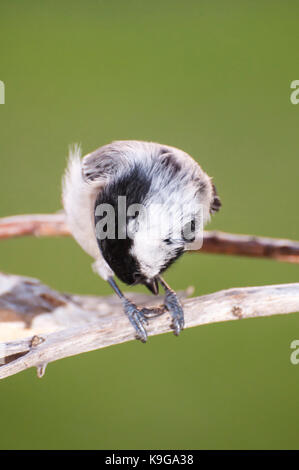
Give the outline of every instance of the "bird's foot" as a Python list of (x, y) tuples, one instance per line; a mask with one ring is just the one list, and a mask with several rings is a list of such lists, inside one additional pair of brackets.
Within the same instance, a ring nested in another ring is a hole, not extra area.
[(170, 313), (172, 317), (172, 322), (171, 326), (173, 329), (175, 335), (177, 336), (184, 327), (184, 313), (180, 302), (176, 294), (172, 289), (168, 288), (166, 289), (165, 298), (165, 306)]
[(136, 305), (125, 298), (123, 304), (124, 302), (124, 310), (128, 318), (132, 325), (135, 329), (136, 333), (136, 339), (138, 339), (142, 342), (145, 343), (147, 340), (147, 333), (145, 328), (144, 325), (148, 323), (144, 313), (143, 312), (143, 311), (138, 309)]

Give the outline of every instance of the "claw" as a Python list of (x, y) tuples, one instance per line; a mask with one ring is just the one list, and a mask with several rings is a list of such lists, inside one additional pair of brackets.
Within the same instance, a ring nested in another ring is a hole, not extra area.
[(184, 312), (175, 292), (171, 289), (167, 289), (166, 291), (165, 298), (165, 305), (168, 311), (171, 313), (172, 317), (172, 322), (171, 326), (174, 330), (174, 334), (177, 336), (179, 335), (180, 331), (184, 329)]
[(135, 329), (136, 333), (136, 338), (140, 340), (144, 343), (147, 341), (147, 333), (145, 327), (144, 329), (144, 324), (148, 323), (146, 318), (143, 312), (137, 308), (137, 306), (128, 300), (129, 299), (124, 298), (124, 310), (128, 318), (132, 325)]
[(155, 317), (160, 316), (165, 313), (165, 308), (164, 310), (163, 306), (159, 306), (161, 307), (154, 307), (149, 309), (145, 307), (141, 309), (142, 314), (143, 314), (146, 319)]

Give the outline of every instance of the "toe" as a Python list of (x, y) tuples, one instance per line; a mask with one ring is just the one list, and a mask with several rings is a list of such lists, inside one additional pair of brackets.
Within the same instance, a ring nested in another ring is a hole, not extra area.
[(171, 325), (175, 335), (179, 335), (180, 331), (185, 328), (184, 327), (184, 315), (183, 310), (179, 301), (176, 295), (172, 290), (171, 292), (167, 293), (165, 300), (165, 304), (167, 309), (168, 309), (172, 316), (172, 325)]
[(147, 338), (147, 333), (143, 325), (147, 323), (147, 321), (145, 317), (142, 312), (138, 309), (136, 305), (126, 299), (125, 298), (124, 305), (124, 310), (129, 320), (134, 328), (136, 332), (136, 338), (142, 341), (142, 342), (146, 342)]

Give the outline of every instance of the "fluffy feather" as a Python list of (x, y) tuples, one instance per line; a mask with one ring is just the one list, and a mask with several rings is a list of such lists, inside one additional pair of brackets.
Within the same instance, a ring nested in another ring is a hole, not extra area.
[(107, 264), (100, 253), (95, 234), (94, 215), (94, 208), (96, 197), (104, 183), (101, 180), (89, 181), (83, 177), (81, 154), (81, 149), (79, 145), (70, 146), (68, 164), (63, 178), (62, 189), (62, 200), (66, 215), (67, 223), (74, 238), (79, 244), (89, 255), (95, 259), (93, 266), (94, 270), (106, 280), (109, 276), (114, 274)]
[[(137, 269), (142, 278), (151, 279), (164, 270), (183, 252), (187, 245), (181, 235), (182, 229), (195, 216), (194, 222), (198, 222), (195, 237), (200, 236), (204, 224), (209, 220), (211, 212), (219, 208), (220, 202), (210, 178), (188, 154), (176, 148), (151, 142), (129, 141), (117, 141), (100, 148), (81, 159), (81, 151), (79, 146), (75, 146), (70, 149), (69, 163), (63, 181), (63, 202), (69, 227), (74, 237), (84, 250), (96, 260), (95, 269), (105, 280), (114, 273), (106, 260), (112, 260), (112, 254), (106, 250), (112, 247), (118, 258), (115, 262), (115, 267), (123, 262), (122, 270)], [(101, 250), (101, 243), (96, 239), (94, 218), (96, 201), (114, 200), (123, 191), (132, 203), (141, 202), (151, 215), (147, 227), (140, 217), (128, 221), (128, 227), (132, 232), (137, 221), (139, 226), (131, 242), (117, 246), (115, 242), (105, 244), (106, 253)], [(168, 223), (170, 211), (173, 215), (171, 220), (173, 227)], [(139, 186), (138, 201), (131, 200), (136, 196)], [(126, 281), (125, 273), (118, 276)], [(127, 273), (130, 280), (135, 273)], [(127, 251), (122, 253), (122, 246), (126, 246)], [(182, 215), (181, 211), (182, 206), (186, 209)], [(135, 261), (129, 263), (129, 256)], [(202, 208), (198, 212), (198, 204)]]

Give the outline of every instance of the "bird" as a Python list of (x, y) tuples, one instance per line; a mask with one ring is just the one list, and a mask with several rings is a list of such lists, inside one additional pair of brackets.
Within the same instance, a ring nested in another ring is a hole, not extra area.
[(143, 342), (147, 341), (146, 325), (153, 310), (138, 307), (125, 296), (115, 280), (115, 276), (129, 286), (140, 284), (146, 286), (153, 294), (158, 295), (160, 285), (165, 292), (164, 307), (171, 315), (173, 332), (177, 336), (184, 328), (184, 312), (178, 297), (161, 275), (195, 243), (202, 239), (204, 226), (210, 219), (211, 215), (220, 209), (221, 203), (213, 180), (189, 154), (175, 147), (152, 142), (133, 140), (119, 140), (105, 145), (82, 157), (81, 146), (77, 144), (70, 146), (67, 166), (62, 179), (62, 199), (67, 223), (73, 237), (83, 249), (94, 259), (93, 266), (94, 271), (108, 282), (123, 304), (123, 309), (135, 331), (135, 337)]

